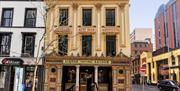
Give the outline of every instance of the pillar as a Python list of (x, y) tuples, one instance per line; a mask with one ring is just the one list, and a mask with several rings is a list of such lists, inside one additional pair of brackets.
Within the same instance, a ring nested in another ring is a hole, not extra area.
[[(98, 87), (98, 66), (95, 66), (95, 82), (97, 85)], [(96, 91), (97, 91), (96, 87), (95, 90)]]
[(57, 87), (58, 85), (57, 90), (60, 91), (61, 91), (62, 79), (62, 66), (61, 65), (58, 65), (57, 69), (58, 68), (57, 81)]
[(45, 69), (45, 76), (44, 87), (44, 91), (48, 91), (48, 66), (46, 64)]
[(78, 65), (76, 65), (76, 84), (75, 91), (79, 91), (79, 70), (80, 66)]
[(117, 67), (112, 67), (112, 73), (113, 79), (112, 77), (113, 82), (112, 86), (113, 84), (113, 91), (117, 91), (117, 86), (116, 88), (117, 82)]
[(96, 6), (96, 10), (97, 14), (96, 13), (97, 17), (96, 16), (97, 21), (96, 19), (97, 23), (96, 22), (97, 25), (97, 40), (98, 38), (97, 43), (97, 49), (99, 50), (101, 47), (101, 42), (100, 44), (101, 40), (101, 6), (103, 6), (99, 3), (94, 6)]

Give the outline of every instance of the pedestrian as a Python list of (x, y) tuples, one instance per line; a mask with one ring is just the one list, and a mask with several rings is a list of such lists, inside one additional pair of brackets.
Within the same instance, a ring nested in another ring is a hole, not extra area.
[(151, 84), (151, 80), (148, 80), (147, 82), (147, 86), (150, 86)]

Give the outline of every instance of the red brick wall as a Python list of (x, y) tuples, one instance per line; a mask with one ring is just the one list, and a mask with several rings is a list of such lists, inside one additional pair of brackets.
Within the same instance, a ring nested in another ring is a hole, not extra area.
[(178, 32), (179, 34), (178, 33), (179, 41), (180, 43), (180, 0), (176, 0), (177, 11), (178, 23)]
[(167, 12), (168, 16), (167, 14), (168, 20), (168, 40), (169, 38), (168, 42), (169, 40), (169, 46), (170, 48), (174, 48), (174, 35), (173, 22), (173, 17), (172, 6), (170, 6), (167, 8)]
[[(175, 43), (174, 39), (175, 33), (174, 35), (173, 22), (173, 16), (172, 5), (169, 6), (166, 6), (167, 11), (167, 15), (168, 29), (168, 43), (170, 44), (168, 44), (170, 48), (175, 48), (174, 42)], [(160, 32), (161, 36), (160, 34), (161, 39), (161, 43), (160, 47), (164, 47), (165, 45), (164, 26), (164, 16), (161, 12), (160, 17)], [(180, 42), (180, 0), (176, 0), (177, 15), (178, 21), (178, 34), (179, 32), (178, 37)], [(159, 49), (158, 46), (159, 41), (158, 38), (158, 17), (156, 17), (154, 21), (155, 23), (155, 34), (156, 46), (156, 50)]]
[(160, 15), (160, 31), (161, 43), (161, 47), (164, 47), (165, 45), (165, 37), (164, 34), (165, 36), (164, 29), (164, 18), (165, 20), (164, 15), (162, 12)]

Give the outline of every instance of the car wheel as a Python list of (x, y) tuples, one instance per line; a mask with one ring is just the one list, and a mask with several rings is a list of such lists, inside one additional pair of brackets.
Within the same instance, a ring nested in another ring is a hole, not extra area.
[(157, 87), (161, 90), (162, 90), (162, 87)]
[(172, 91), (176, 91), (175, 87)]

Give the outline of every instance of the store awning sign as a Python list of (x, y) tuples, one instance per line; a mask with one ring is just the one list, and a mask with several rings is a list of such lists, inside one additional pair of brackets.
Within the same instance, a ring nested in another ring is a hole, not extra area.
[(99, 64), (110, 65), (112, 63), (111, 60), (63, 60), (63, 64), (98, 64), (101, 65)]
[(8, 65), (23, 65), (23, 63), (24, 63), (22, 59), (18, 58), (4, 58), (1, 62), (3, 63), (1, 64)]

